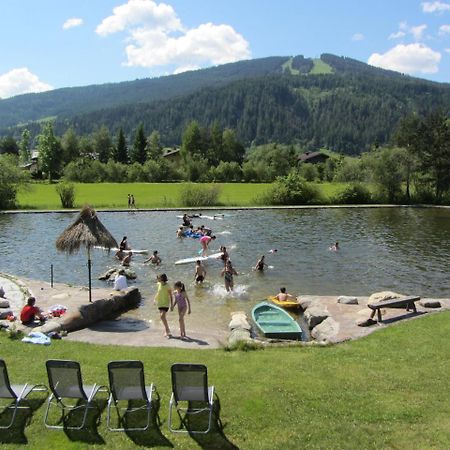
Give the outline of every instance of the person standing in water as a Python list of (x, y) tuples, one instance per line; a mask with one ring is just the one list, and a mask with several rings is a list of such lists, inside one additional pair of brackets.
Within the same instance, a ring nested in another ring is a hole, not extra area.
[(237, 271), (233, 268), (231, 261), (229, 258), (226, 262), (225, 266), (221, 273), (221, 274), (224, 278), (225, 286), (226, 291), (228, 292), (233, 291), (234, 287), (234, 281), (233, 277), (234, 275), (238, 275)]
[(197, 260), (195, 269), (194, 278), (196, 284), (202, 284), (206, 276), (206, 270), (203, 265), (202, 265), (200, 260)]
[(265, 262), (265, 257), (263, 254), (260, 259), (257, 262), (253, 269), (253, 270), (263, 272), (264, 270), (264, 266), (268, 267), (268, 266)]
[(186, 336), (184, 317), (186, 313), (191, 314), (191, 308), (189, 299), (185, 290), (185, 286), (181, 281), (177, 281), (174, 285), (174, 296), (175, 300), (171, 308), (171, 312), (177, 304), (178, 308), (179, 318), (180, 334), (181, 338), (185, 338)]
[(205, 235), (200, 238), (200, 242), (202, 247), (202, 256), (206, 256), (207, 254), (208, 247), (211, 241), (216, 239), (216, 237), (214, 236), (209, 236)]
[(155, 265), (158, 266), (160, 265), (162, 261), (158, 254), (158, 252), (156, 249), (151, 256), (143, 262), (145, 263), (150, 262)]
[(168, 276), (164, 273), (157, 277), (158, 283), (158, 289), (154, 299), (154, 303), (156, 303), (160, 314), (160, 319), (164, 327), (165, 331), (164, 336), (168, 338), (172, 336), (169, 328), (166, 315), (169, 309), (173, 309), (173, 298), (172, 291), (168, 284)]

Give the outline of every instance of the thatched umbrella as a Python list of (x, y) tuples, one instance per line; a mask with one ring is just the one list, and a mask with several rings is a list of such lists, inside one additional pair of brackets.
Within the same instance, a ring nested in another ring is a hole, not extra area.
[(80, 247), (84, 247), (87, 249), (89, 282), (89, 301), (92, 302), (91, 289), (91, 264), (90, 249), (94, 246), (100, 246), (109, 249), (119, 246), (111, 234), (100, 221), (96, 214), (95, 210), (88, 206), (84, 206), (75, 222), (67, 228), (64, 231), (58, 238), (56, 242), (56, 246), (57, 250), (65, 252), (69, 254), (79, 251)]

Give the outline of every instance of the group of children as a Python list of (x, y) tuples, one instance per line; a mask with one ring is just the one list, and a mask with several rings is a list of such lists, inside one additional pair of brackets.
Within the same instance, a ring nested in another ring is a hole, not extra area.
[(168, 276), (164, 273), (157, 277), (157, 292), (154, 299), (154, 302), (157, 306), (160, 313), (160, 318), (165, 330), (165, 335), (168, 339), (172, 337), (166, 316), (169, 310), (172, 312), (176, 305), (178, 307), (180, 334), (181, 339), (186, 339), (186, 333), (184, 319), (185, 314), (191, 314), (191, 307), (188, 295), (187, 295), (184, 284), (180, 281), (175, 282), (173, 291), (168, 284)]

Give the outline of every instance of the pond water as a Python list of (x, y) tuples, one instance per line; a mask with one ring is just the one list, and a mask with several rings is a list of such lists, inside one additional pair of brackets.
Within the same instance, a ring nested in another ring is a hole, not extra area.
[[(175, 260), (196, 256), (201, 245), (193, 238), (177, 239), (175, 234), (180, 222), (175, 211), (147, 212), (98, 212), (99, 218), (118, 241), (126, 234), (131, 247), (158, 251), (164, 263), (157, 270), (144, 262), (146, 255), (135, 255), (131, 266), (139, 276), (135, 283), (144, 295), (144, 307), (149, 307), (148, 298), (154, 294), (156, 273), (166, 272), (171, 283), (179, 279), (185, 283), (192, 302), (215, 315), (238, 309), (250, 310), (252, 305), (268, 295), (277, 293), (280, 286), (286, 286), (288, 291), (294, 294), (341, 295), (369, 295), (375, 291), (390, 290), (406, 294), (430, 297), (450, 297), (449, 275), (450, 271), (450, 209), (428, 208), (320, 208), (317, 209), (216, 211), (225, 215), (223, 220), (197, 219), (194, 224), (210, 226), (218, 238), (211, 244), (212, 252), (224, 244), (228, 249), (234, 266), (239, 274), (235, 279), (235, 293), (226, 294), (220, 272), (223, 265), (218, 261), (207, 262), (207, 281), (201, 289), (193, 285), (194, 264), (174, 265)], [(50, 264), (54, 265), (54, 281), (77, 285), (87, 285), (87, 260), (85, 251), (69, 256), (56, 251), (55, 240), (78, 216), (74, 213), (0, 214), (0, 271), (22, 277), (50, 281)], [(106, 282), (96, 280), (97, 276), (116, 264), (113, 254), (98, 250), (92, 250), (93, 286), (105, 287)], [(271, 267), (261, 274), (251, 270), (261, 254), (266, 254), (266, 261)], [(338, 240), (341, 248), (339, 252), (329, 251), (329, 245)], [(268, 253), (272, 249), (277, 249), (276, 254)]]

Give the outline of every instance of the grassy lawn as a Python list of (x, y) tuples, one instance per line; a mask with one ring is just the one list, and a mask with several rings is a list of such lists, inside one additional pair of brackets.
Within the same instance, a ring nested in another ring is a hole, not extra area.
[[(14, 448), (27, 442), (32, 449), (87, 448), (91, 446), (102, 448), (135, 448), (136, 444), (157, 448), (170, 447), (188, 449), (201, 448), (280, 449), (423, 449), (427, 448), (446, 449), (450, 440), (450, 423), (448, 413), (450, 311), (394, 325), (361, 340), (328, 347), (293, 347), (244, 352), (227, 352), (223, 350), (191, 350), (100, 346), (63, 341), (53, 341), (50, 347), (35, 346), (8, 339), (5, 332), (0, 332), (1, 357), (7, 362), (12, 382), (46, 382), (44, 361), (51, 358), (80, 360), (85, 383), (107, 383), (106, 363), (118, 359), (141, 359), (145, 365), (147, 383), (154, 382), (161, 397), (159, 414), (162, 421), (160, 431), (129, 434), (108, 432), (103, 420), (96, 433), (50, 431), (43, 427), (43, 406), (37, 408), (24, 432), (0, 432), (1, 448)], [(220, 417), (224, 427), (221, 434), (216, 429), (206, 437), (169, 434), (167, 427), (167, 413), (170, 394), (170, 365), (175, 362), (194, 362), (207, 364), (211, 384), (215, 385), (220, 401)]]
[[(135, 194), (137, 208), (153, 208), (182, 207), (179, 197), (185, 183), (102, 183), (90, 184), (76, 183), (75, 207), (80, 208), (86, 203), (96, 208), (122, 209), (127, 207), (127, 193)], [(217, 184), (221, 191), (219, 198), (220, 206), (254, 206), (258, 198), (269, 188), (270, 184), (228, 183)], [(56, 184), (40, 183), (33, 183), (29, 189), (20, 191), (18, 195), (19, 209), (61, 209), (60, 199), (55, 189)], [(318, 183), (317, 186), (326, 202), (346, 186), (346, 183)]]
[[(179, 196), (181, 191), (185, 185), (184, 183), (102, 183), (90, 184), (76, 183), (76, 189), (75, 200), (77, 209), (87, 203), (97, 208), (115, 208), (119, 209), (127, 207), (127, 193), (135, 194), (137, 208), (150, 208), (181, 207)], [(32, 185), (29, 190), (21, 191), (18, 195), (18, 201), (20, 209), (61, 209), (60, 201), (55, 189), (56, 184), (37, 183)], [(218, 185), (221, 190), (219, 201), (224, 206), (246, 206), (254, 204), (255, 198), (260, 195), (268, 188), (268, 184), (245, 184), (226, 183)]]

